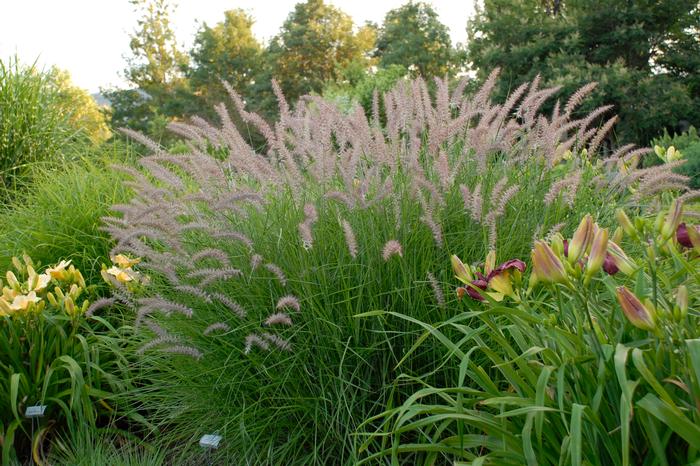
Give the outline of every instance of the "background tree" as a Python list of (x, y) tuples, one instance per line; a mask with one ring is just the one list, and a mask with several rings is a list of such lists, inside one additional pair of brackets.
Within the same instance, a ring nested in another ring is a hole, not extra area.
[(181, 77), (184, 67), (187, 63), (187, 56), (178, 47), (170, 21), (170, 17), (174, 9), (168, 0), (130, 0), (132, 4), (141, 15), (137, 22), (137, 28), (131, 36), (130, 45), (132, 56), (127, 58), (128, 67), (125, 71), (125, 76), (129, 82), (144, 89), (155, 86), (169, 87)]
[[(353, 62), (361, 61), (366, 57), (367, 48), (374, 45), (368, 43), (368, 29), (356, 35), (351, 17), (340, 10), (319, 0), (307, 0), (306, 2), (297, 4), (284, 23), (280, 32), (271, 42), (268, 48), (269, 74), (276, 79), (288, 99), (293, 101), (302, 95), (312, 92), (320, 92), (326, 82), (338, 79), (343, 69)], [(262, 75), (263, 80), (269, 76)]]
[(191, 51), (192, 67), (187, 71), (191, 88), (204, 102), (207, 108), (219, 102), (227, 100), (226, 93), (220, 81), (222, 79), (229, 83), (240, 93), (248, 99), (253, 97), (251, 88), (254, 83), (255, 77), (261, 75), (263, 62), (263, 48), (252, 33), (253, 18), (240, 8), (224, 12), (224, 20), (211, 27), (204, 23), (195, 37), (193, 50)]
[(430, 5), (422, 2), (411, 2), (388, 12), (378, 36), (376, 53), (380, 60), (380, 66), (385, 67), (392, 65), (402, 65), (425, 77), (436, 76), (444, 76), (450, 69), (452, 50), (448, 29), (438, 19), (437, 14)]
[(169, 0), (130, 0), (141, 16), (137, 23), (137, 27), (131, 37), (130, 48), (133, 56), (127, 57), (127, 66), (124, 75), (133, 88), (126, 90), (115, 89), (103, 91), (112, 108), (112, 127), (127, 127), (146, 132), (158, 140), (166, 136), (165, 127), (169, 119), (186, 114), (192, 103), (189, 90), (183, 72), (187, 63), (187, 57), (178, 47), (170, 21), (173, 8)]
[[(697, 124), (699, 114), (694, 108), (699, 102), (691, 84), (683, 77), (693, 72), (697, 63), (691, 52), (686, 55), (680, 43), (697, 43), (697, 35), (693, 36), (700, 22), (697, 0), (640, 0), (632, 2), (620, 2), (613, 0), (570, 0), (566, 2), (547, 0), (536, 2), (524, 0), (485, 0), (468, 25), (469, 40), (466, 52), (471, 66), (482, 78), (497, 66), (503, 69), (498, 91), (502, 98), (509, 91), (539, 74), (545, 83), (562, 85), (562, 94), (570, 93), (587, 82), (594, 81), (600, 83), (593, 97), (581, 109), (582, 113), (600, 105), (613, 104), (621, 119), (616, 131), (619, 137), (628, 141), (645, 143), (665, 129), (677, 129), (689, 121)], [(671, 58), (678, 64), (675, 68), (669, 62)]]

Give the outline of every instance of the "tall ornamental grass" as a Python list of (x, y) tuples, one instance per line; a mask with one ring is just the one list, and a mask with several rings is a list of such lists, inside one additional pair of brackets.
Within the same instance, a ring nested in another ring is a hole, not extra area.
[(46, 265), (68, 259), (80, 269), (89, 283), (101, 282), (99, 275), (101, 264), (109, 260), (109, 244), (108, 235), (100, 230), (101, 219), (113, 204), (128, 199), (129, 193), (119, 176), (107, 167), (117, 159), (127, 164), (131, 156), (131, 147), (115, 142), (89, 154), (80, 159), (65, 163), (60, 168), (37, 165), (31, 166), (32, 189), (13, 192), (6, 203), (0, 205), (0, 269), (10, 269), (12, 257), (29, 253), (37, 263)]
[(503, 104), (491, 104), (489, 96), (497, 78), (495, 72), (478, 93), (464, 96), (465, 80), (450, 91), (447, 82), (438, 79), (434, 96), (422, 80), (400, 82), (393, 90), (375, 98), (370, 119), (359, 106), (347, 114), (320, 97), (308, 96), (292, 111), (279, 91), (280, 120), (272, 126), (248, 111), (233, 90), (229, 91), (242, 119), (267, 139), (267, 152), (257, 153), (237, 131), (223, 105), (217, 108), (222, 123), (216, 126), (201, 119), (170, 125), (186, 141), (189, 153), (174, 155), (138, 134), (129, 133), (153, 152), (139, 161), (140, 169), (119, 168), (136, 195), (127, 203), (118, 204), (104, 221), (115, 244), (112, 253), (142, 258), (134, 267), (150, 278), (149, 287), (134, 287), (132, 273), (105, 272), (117, 299), (134, 307), (136, 326), (151, 340), (136, 349), (143, 357), (132, 397), (135, 408), (158, 428), (153, 440), (173, 448), (173, 460), (198, 460), (200, 435), (217, 432), (225, 438), (215, 457), (225, 464), (350, 464), (358, 460), (358, 428), (393, 401), (412, 393), (414, 387), (395, 382), (399, 370), (439, 387), (454, 377), (459, 368), (447, 366), (436, 372), (433, 364), (445, 355), (441, 343), (422, 334), (420, 328), (402, 319), (361, 319), (358, 314), (376, 311), (399, 313), (423, 322), (438, 323), (453, 317), (456, 297), (450, 286), (450, 254), (459, 251), (469, 262), (480, 261), (491, 248), (508, 258), (526, 258), (533, 238), (568, 230), (584, 211), (608, 221), (619, 202), (644, 203), (674, 167), (665, 165), (646, 170), (636, 169), (636, 161), (645, 150), (626, 146), (602, 161), (598, 151), (616, 118), (600, 119), (610, 108), (602, 108), (581, 119), (570, 115), (593, 86), (587, 86), (546, 116), (538, 110), (557, 89), (540, 89), (537, 81), (521, 87)]
[(101, 113), (96, 104), (86, 92), (71, 85), (68, 75), (55, 69), (47, 71), (38, 69), (35, 65), (24, 65), (15, 57), (4, 61), (0, 58), (0, 194), (5, 200), (16, 188), (26, 184), (29, 169), (38, 164), (57, 166), (66, 161), (77, 157), (91, 145), (89, 138), (94, 136), (94, 143), (104, 139), (109, 133)]

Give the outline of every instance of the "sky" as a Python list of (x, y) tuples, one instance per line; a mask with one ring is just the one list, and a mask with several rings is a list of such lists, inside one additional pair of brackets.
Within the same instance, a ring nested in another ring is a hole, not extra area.
[[(55, 65), (69, 72), (75, 84), (91, 92), (98, 92), (100, 87), (127, 86), (121, 74), (126, 65), (124, 57), (129, 55), (129, 35), (135, 28), (137, 16), (128, 0), (5, 0), (0, 17), (0, 60), (17, 54), (23, 62), (36, 62), (42, 67)], [(202, 22), (212, 25), (223, 20), (223, 12), (229, 9), (242, 8), (252, 15), (256, 21), (253, 28), (254, 34), (264, 42), (277, 34), (282, 24), (298, 0), (176, 0), (177, 8), (173, 17), (173, 24), (178, 42), (188, 51), (192, 43), (194, 35)], [(466, 41), (466, 21), (473, 13), (475, 0), (428, 0), (438, 14), (440, 21), (448, 27), (453, 43)], [(350, 15), (357, 25), (369, 20), (381, 24), (386, 12), (405, 3), (408, 0), (326, 0)]]

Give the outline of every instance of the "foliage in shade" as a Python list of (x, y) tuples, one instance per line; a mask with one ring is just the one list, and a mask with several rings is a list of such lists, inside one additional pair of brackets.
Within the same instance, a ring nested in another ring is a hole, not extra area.
[(600, 83), (599, 88), (582, 110), (589, 111), (597, 106), (612, 104), (621, 117), (621, 122), (616, 131), (620, 140), (645, 144), (665, 128), (676, 130), (689, 122), (697, 127), (700, 122), (696, 51), (700, 46), (697, 31), (700, 26), (700, 10), (696, 0), (676, 0), (621, 2), (614, 0), (578, 0), (562, 2), (525, 2), (518, 0), (486, 0), (468, 26), (467, 56), (472, 68), (484, 78), (492, 67), (500, 66), (506, 71), (497, 91), (498, 98), (503, 99), (513, 89), (539, 75), (547, 85), (561, 85), (563, 95), (570, 93), (587, 82), (596, 81)]

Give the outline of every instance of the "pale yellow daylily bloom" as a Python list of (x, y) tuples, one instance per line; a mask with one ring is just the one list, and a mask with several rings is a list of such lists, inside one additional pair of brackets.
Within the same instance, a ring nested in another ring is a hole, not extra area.
[(42, 274), (38, 275), (34, 274), (29, 276), (28, 283), (28, 291), (40, 291), (47, 287), (51, 280), (51, 276), (47, 274)]
[(14, 298), (13, 302), (9, 305), (10, 309), (14, 311), (19, 310), (26, 310), (31, 303), (36, 303), (42, 300), (38, 297), (37, 297), (35, 292), (31, 291), (26, 295), (19, 295)]
[(66, 272), (65, 268), (69, 266), (71, 261), (62, 260), (59, 264), (57, 264), (53, 267), (47, 268), (45, 272), (47, 274), (52, 278), (59, 280), (64, 280)]
[(20, 293), (14, 289), (8, 287), (4, 287), (2, 290), (2, 298), (6, 300), (7, 302), (11, 302), (14, 298), (16, 296)]
[(130, 268), (136, 264), (140, 263), (141, 259), (137, 258), (132, 259), (127, 256), (123, 254), (119, 254), (111, 258), (112, 262), (121, 268)]
[(129, 269), (124, 270), (118, 267), (114, 266), (107, 269), (105, 272), (115, 277), (117, 281), (123, 283), (128, 282), (133, 280), (132, 276), (128, 272), (131, 270)]

